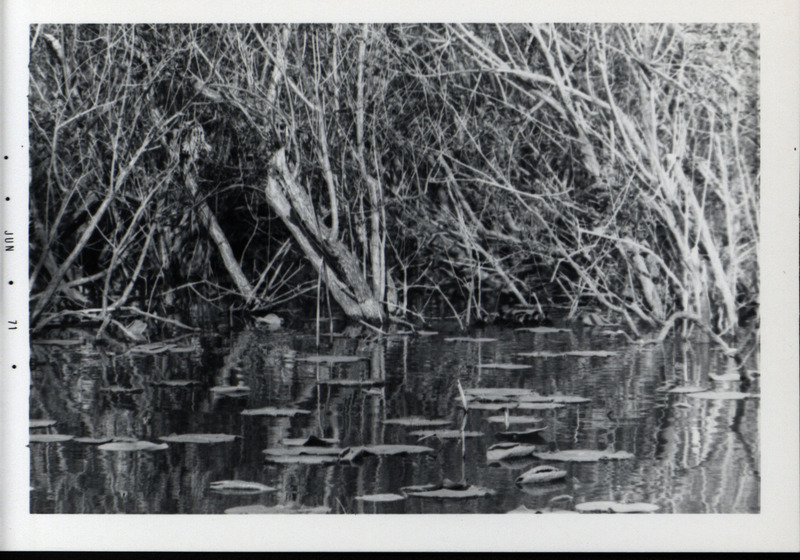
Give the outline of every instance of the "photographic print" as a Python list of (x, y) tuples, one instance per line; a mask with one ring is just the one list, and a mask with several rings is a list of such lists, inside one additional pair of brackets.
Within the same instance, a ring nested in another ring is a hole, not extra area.
[(454, 517), (564, 527), (614, 516), (622, 528), (655, 518), (758, 520), (765, 511), (762, 334), (763, 25), (754, 20), (512, 21), (486, 13), (479, 20), (367, 21), (332, 18), (328, 21), (147, 22), (37, 21), (27, 23), (28, 289), (28, 515), (52, 523), (99, 514), (135, 514), (136, 519), (243, 519), (246, 524), (337, 518), (390, 518), (411, 527)]

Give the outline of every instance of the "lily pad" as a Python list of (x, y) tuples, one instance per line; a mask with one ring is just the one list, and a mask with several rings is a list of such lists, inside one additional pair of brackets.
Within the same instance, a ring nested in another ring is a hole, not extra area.
[(251, 391), (250, 387), (242, 385), (224, 385), (222, 386), (216, 386), (211, 388), (210, 391), (219, 395), (235, 397), (244, 396), (248, 395)]
[(697, 392), (686, 395), (692, 398), (711, 400), (739, 400), (748, 398), (753, 396), (751, 394), (733, 391), (706, 391), (702, 392)]
[(107, 392), (115, 394), (132, 394), (139, 393), (143, 392), (143, 388), (137, 388), (125, 387), (117, 385), (110, 385), (112, 386), (103, 387), (98, 390), (101, 392)]
[(338, 455), (311, 455), (277, 456), (267, 455), (264, 460), (272, 463), (283, 464), (294, 464), (317, 465), (331, 465), (339, 462), (339, 459)]
[(101, 437), (97, 438), (91, 437), (79, 437), (72, 440), (78, 443), (88, 444), (95, 445), (100, 445), (111, 442), (113, 438), (107, 437)]
[(565, 352), (565, 356), (586, 357), (611, 357), (617, 355), (617, 351), (593, 350), (579, 350), (577, 351), (571, 351)]
[(297, 361), (322, 364), (323, 363), (329, 364), (342, 363), (351, 363), (368, 359), (361, 356), (325, 355), (313, 355), (311, 356), (296, 358)]
[(235, 440), (237, 436), (226, 434), (222, 434), (218, 433), (214, 434), (210, 433), (190, 433), (188, 434), (172, 434), (168, 436), (158, 437), (162, 441), (172, 443), (185, 443), (206, 444), (210, 444), (230, 442)]
[(554, 398), (551, 396), (545, 396), (534, 393), (529, 395), (522, 395), (516, 398), (519, 402), (532, 403), (544, 403), (553, 402)]
[(511, 425), (526, 424), (534, 424), (544, 422), (544, 419), (532, 416), (507, 416), (502, 415), (498, 416), (492, 416), (486, 419), (489, 423), (498, 423)]
[(575, 505), (575, 510), (579, 512), (588, 513), (651, 513), (661, 509), (657, 505), (645, 503), (632, 503), (626, 504), (609, 501), (596, 501), (594, 502), (587, 502)]
[(277, 488), (269, 486), (256, 482), (237, 480), (224, 480), (211, 482), (209, 486), (212, 491), (221, 493), (243, 495), (257, 494), (276, 491)]
[(473, 337), (450, 337), (448, 338), (444, 338), (444, 341), (449, 342), (476, 342), (480, 343), (489, 342), (493, 342), (497, 341), (497, 338), (481, 337), (471, 338)]
[(31, 434), (29, 437), (29, 443), (57, 443), (69, 441), (75, 438), (73, 435), (59, 434)]
[(550, 410), (563, 408), (566, 405), (562, 404), (553, 402), (520, 402), (517, 408), (520, 410)]
[(572, 332), (570, 329), (540, 326), (538, 327), (525, 327), (514, 329), (517, 331), (524, 332), (528, 332), (542, 334), (547, 334), (567, 332), (567, 333)]
[(322, 438), (312, 435), (306, 438), (285, 438), (280, 441), (281, 444), (288, 447), (295, 447), (299, 446), (304, 447), (332, 447), (339, 443), (339, 440), (335, 438)]
[[(500, 402), (469, 402), (469, 410), (479, 410), (494, 411), (517, 408), (519, 403), (515, 401), (504, 401)], [(463, 404), (459, 403), (463, 407)]]
[(298, 415), (305, 415), (310, 414), (310, 411), (292, 408), (279, 408), (269, 406), (255, 409), (245, 409), (240, 412), (241, 415), (252, 416), (285, 416), (292, 417)]
[(614, 356), (618, 353), (614, 351), (594, 350), (577, 350), (575, 351), (556, 352), (540, 351), (527, 352), (521, 353), (517, 353), (518, 356), (526, 357), (543, 358), (566, 357), (609, 357)]
[(682, 394), (687, 393), (694, 393), (703, 392), (707, 391), (707, 388), (700, 387), (696, 386), (679, 386), (670, 389), (665, 392), (672, 393)]
[(377, 445), (372, 445), (348, 448), (341, 459), (344, 461), (355, 461), (365, 456), (373, 455), (384, 456), (415, 454), (432, 453), (434, 450), (428, 447), (415, 445), (400, 445), (381, 444)]
[(385, 384), (385, 379), (379, 379), (331, 379), (319, 380), (317, 384), (324, 385), (346, 387), (360, 387), (381, 385)]
[(330, 508), (326, 506), (307, 507), (301, 506), (295, 506), (279, 505), (270, 507), (259, 504), (233, 507), (224, 510), (224, 514), (326, 514), (331, 512)]
[(535, 457), (542, 460), (546, 460), (570, 462), (593, 462), (605, 460), (617, 460), (632, 459), (634, 455), (625, 451), (619, 451), (613, 452), (609, 451), (582, 449), (569, 450), (552, 452), (538, 452), (534, 453)]
[(354, 497), (357, 500), (369, 502), (392, 502), (405, 500), (406, 496), (390, 493), (383, 493), (381, 494), (377, 494), (358, 496)]
[(531, 365), (508, 363), (484, 363), (476, 365), (480, 369), (486, 369), (509, 370), (518, 370), (529, 369), (533, 367)]
[(164, 450), (168, 448), (167, 443), (158, 444), (146, 441), (116, 441), (100, 445), (98, 449), (106, 451), (122, 452), (137, 451), (151, 451)]
[(410, 432), (409, 435), (423, 439), (433, 437), (440, 439), (459, 439), (462, 437), (480, 437), (484, 435), (482, 432), (472, 431), (463, 431), (452, 429), (454, 430), (422, 430)]
[(566, 477), (567, 471), (548, 465), (541, 465), (527, 471), (518, 477), (515, 481), (518, 484), (531, 484), (551, 482), (551, 481), (561, 479)]
[(324, 455), (334, 456), (338, 457), (347, 450), (338, 447), (318, 446), (293, 446), (291, 447), (285, 447), (267, 448), (261, 452), (270, 457), (277, 457), (281, 456), (285, 457), (305, 455), (313, 455), (317, 456)]
[(54, 420), (50, 419), (29, 419), (29, 429), (44, 428), (52, 426), (58, 423)]
[(471, 397), (479, 398), (502, 397), (506, 398), (511, 397), (519, 397), (537, 395), (532, 390), (521, 388), (471, 388), (465, 390), (465, 394)]
[(382, 422), (385, 424), (412, 427), (432, 427), (447, 426), (451, 424), (451, 421), (443, 419), (428, 419), (420, 417), (400, 417), (402, 418), (387, 419)]
[(530, 352), (524, 352), (518, 353), (515, 355), (522, 357), (545, 358), (562, 357), (566, 355), (563, 353), (558, 353), (550, 351), (532, 351)]
[(720, 374), (716, 374), (709, 372), (709, 376), (712, 380), (721, 382), (736, 381), (741, 381), (742, 379), (741, 375), (737, 372), (728, 373)]
[(487, 462), (491, 463), (498, 462), (503, 460), (520, 458), (532, 456), (537, 449), (535, 445), (507, 442), (492, 445), (487, 451)]
[(425, 498), (458, 499), (481, 497), (494, 494), (492, 490), (482, 487), (458, 483), (445, 479), (442, 484), (405, 487), (400, 490), (410, 496)]
[(590, 403), (591, 399), (583, 397), (571, 395), (553, 395), (550, 397), (554, 403), (569, 404), (579, 404)]
[(558, 513), (566, 513), (573, 514), (578, 513), (572, 510), (556, 509), (548, 507), (541, 509), (530, 509), (523, 505), (521, 505), (516, 508), (505, 513), (508, 514), (535, 514)]
[(543, 427), (539, 427), (528, 430), (520, 431), (511, 431), (499, 432), (495, 434), (496, 438), (501, 441), (514, 442), (528, 442), (526, 443), (540, 442), (544, 441), (540, 433), (547, 428)]
[(164, 380), (156, 381), (152, 382), (152, 385), (162, 387), (188, 387), (193, 386), (200, 385), (200, 382), (196, 380), (186, 379), (175, 379), (171, 380)]

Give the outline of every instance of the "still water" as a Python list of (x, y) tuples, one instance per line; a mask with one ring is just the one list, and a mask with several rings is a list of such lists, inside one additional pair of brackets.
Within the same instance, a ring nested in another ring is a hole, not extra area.
[[(30, 418), (56, 421), (52, 426), (31, 428), (31, 434), (64, 434), (98, 441), (30, 442), (31, 513), (233, 513), (248, 505), (265, 512), (358, 513), (505, 513), (514, 510), (573, 511), (582, 503), (600, 501), (653, 504), (659, 513), (758, 513), (760, 508), (758, 377), (746, 389), (749, 398), (698, 398), (689, 393), (669, 393), (673, 387), (698, 386), (733, 397), (742, 389), (739, 382), (723, 380), (734, 366), (708, 344), (672, 343), (636, 345), (610, 333), (581, 327), (555, 332), (533, 332), (499, 328), (470, 333), (471, 340), (446, 340), (452, 333), (374, 338), (324, 338), (318, 350), (314, 336), (252, 327), (228, 336), (198, 335), (121, 352), (100, 351), (89, 343), (66, 345), (57, 340), (32, 343)], [(523, 431), (543, 428), (527, 440), (537, 453), (582, 449), (629, 453), (626, 459), (579, 462), (527, 457), (489, 461), (486, 451), (502, 439), (502, 432)], [(287, 450), (286, 439), (327, 438), (340, 453), (315, 465), (263, 453), (265, 449)], [(476, 399), (475, 388), (527, 389), (542, 396), (585, 397), (588, 401), (523, 408), (503, 397)], [(449, 487), (476, 490), (479, 496), (442, 498), (410, 496), (407, 486)], [(517, 485), (515, 479), (538, 465), (551, 465), (567, 474), (549, 483)], [(426, 452), (394, 455), (351, 454), (354, 449), (375, 444), (415, 445), (429, 448)], [(158, 438), (173, 434), (224, 434), (236, 437), (219, 443), (167, 443)], [(111, 438), (140, 440), (162, 445), (152, 450), (114, 451), (100, 446)], [(211, 483), (231, 480), (261, 483), (264, 487), (218, 492)], [(438, 428), (398, 425), (387, 420), (409, 417), (442, 420)], [(316, 355), (359, 357), (354, 361), (305, 360)], [(563, 355), (575, 350), (606, 350), (610, 355)], [(360, 498), (393, 493), (395, 501), (369, 501)], [(241, 414), (268, 406), (277, 415)], [(420, 430), (439, 430), (438, 435), (413, 435)], [(528, 366), (508, 370), (491, 364)], [(512, 424), (520, 416), (526, 424)]]

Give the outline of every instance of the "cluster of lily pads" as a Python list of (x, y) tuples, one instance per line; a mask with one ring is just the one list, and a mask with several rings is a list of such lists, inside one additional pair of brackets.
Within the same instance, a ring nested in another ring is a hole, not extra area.
[[(542, 418), (525, 413), (530, 411), (549, 410), (590, 403), (590, 399), (576, 395), (553, 394), (542, 395), (530, 389), (506, 387), (477, 387), (464, 389), (459, 381), (456, 402), (463, 412), (463, 421), (459, 429), (453, 429), (451, 420), (410, 417), (384, 419), (384, 424), (407, 428), (409, 437), (417, 438), (416, 444), (382, 444), (342, 447), (337, 439), (311, 436), (303, 438), (284, 438), (275, 446), (263, 450), (265, 462), (276, 464), (302, 464), (311, 465), (356, 464), (369, 456), (396, 456), (433, 454), (435, 449), (421, 444), (429, 439), (460, 439), (463, 447), (465, 439), (484, 436), (483, 432), (466, 430), (469, 411), (487, 411), (499, 413), (482, 418), (489, 424), (502, 424), (505, 430), (494, 434), (498, 441), (487, 449), (487, 464), (500, 464), (520, 459), (533, 459), (550, 463), (585, 462), (629, 460), (635, 456), (625, 451), (578, 449), (547, 451), (541, 434), (545, 429)], [(51, 433), (30, 433), (30, 443), (57, 443), (70, 441), (98, 445), (98, 449), (111, 452), (157, 451), (167, 449), (170, 444), (216, 444), (234, 441), (239, 435), (203, 433), (172, 434), (159, 437), (157, 443), (124, 437), (93, 438)], [(476, 498), (494, 494), (494, 490), (446, 479), (432, 484), (402, 487), (393, 492), (355, 496), (361, 502), (393, 502), (410, 497), (444, 499)], [(516, 476), (515, 482), (520, 488), (558, 483), (567, 477), (567, 471), (558, 465), (540, 464)], [(649, 504), (622, 504), (614, 502), (585, 502), (573, 505), (572, 512), (595, 512), (628, 513), (657, 511), (659, 506)], [(236, 495), (251, 495), (272, 492), (278, 489), (256, 482), (237, 480), (223, 480), (210, 483), (209, 490), (218, 493)], [(671, 387), (663, 390), (699, 399), (743, 399), (753, 395), (729, 391), (715, 391), (702, 387)], [(282, 505), (269, 507), (258, 504), (231, 508), (225, 513), (324, 513), (330, 510), (325, 507), (310, 508)], [(309, 410), (293, 407), (266, 406), (240, 410), (242, 416), (295, 417), (309, 415)], [(375, 391), (369, 387), (383, 385), (384, 379), (317, 378), (318, 385)], [(525, 352), (517, 355), (526, 358), (581, 357), (610, 357), (617, 353), (609, 351), (578, 350), (565, 352)], [(308, 356), (295, 358), (299, 362), (328, 365), (353, 363), (365, 359), (359, 356)], [(235, 385), (222, 385), (209, 388), (213, 395), (225, 397), (243, 397), (251, 392), (250, 387), (242, 383)], [(524, 370), (533, 367), (527, 364), (488, 362), (475, 365), (479, 369), (507, 371)], [(174, 379), (152, 383), (164, 387), (188, 387), (199, 383), (193, 380)], [(30, 429), (49, 429), (57, 423), (53, 419), (30, 420)], [(497, 339), (455, 337), (444, 339), (451, 342), (491, 342)], [(571, 511), (562, 509), (530, 510), (522, 506), (508, 513), (555, 511)], [(111, 392), (133, 392), (142, 390), (112, 386), (105, 389)], [(543, 333), (566, 331), (547, 327), (527, 329)]]

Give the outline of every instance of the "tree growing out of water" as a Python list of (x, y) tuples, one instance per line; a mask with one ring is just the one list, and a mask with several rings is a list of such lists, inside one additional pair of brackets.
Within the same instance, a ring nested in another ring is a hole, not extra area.
[(124, 328), (121, 318), (134, 313), (159, 322), (189, 302), (275, 310), (309, 301), (322, 284), (345, 316), (374, 324), (430, 317), (437, 301), (464, 325), (502, 313), (508, 319), (542, 314), (555, 305), (565, 305), (572, 316), (592, 305), (623, 321), (632, 332), (695, 325), (720, 342), (737, 334), (743, 312), (758, 309), (759, 170), (758, 27), (750, 25), (335, 24), (331, 25), (44, 25), (31, 28), (31, 309), (34, 328), (76, 318)]

